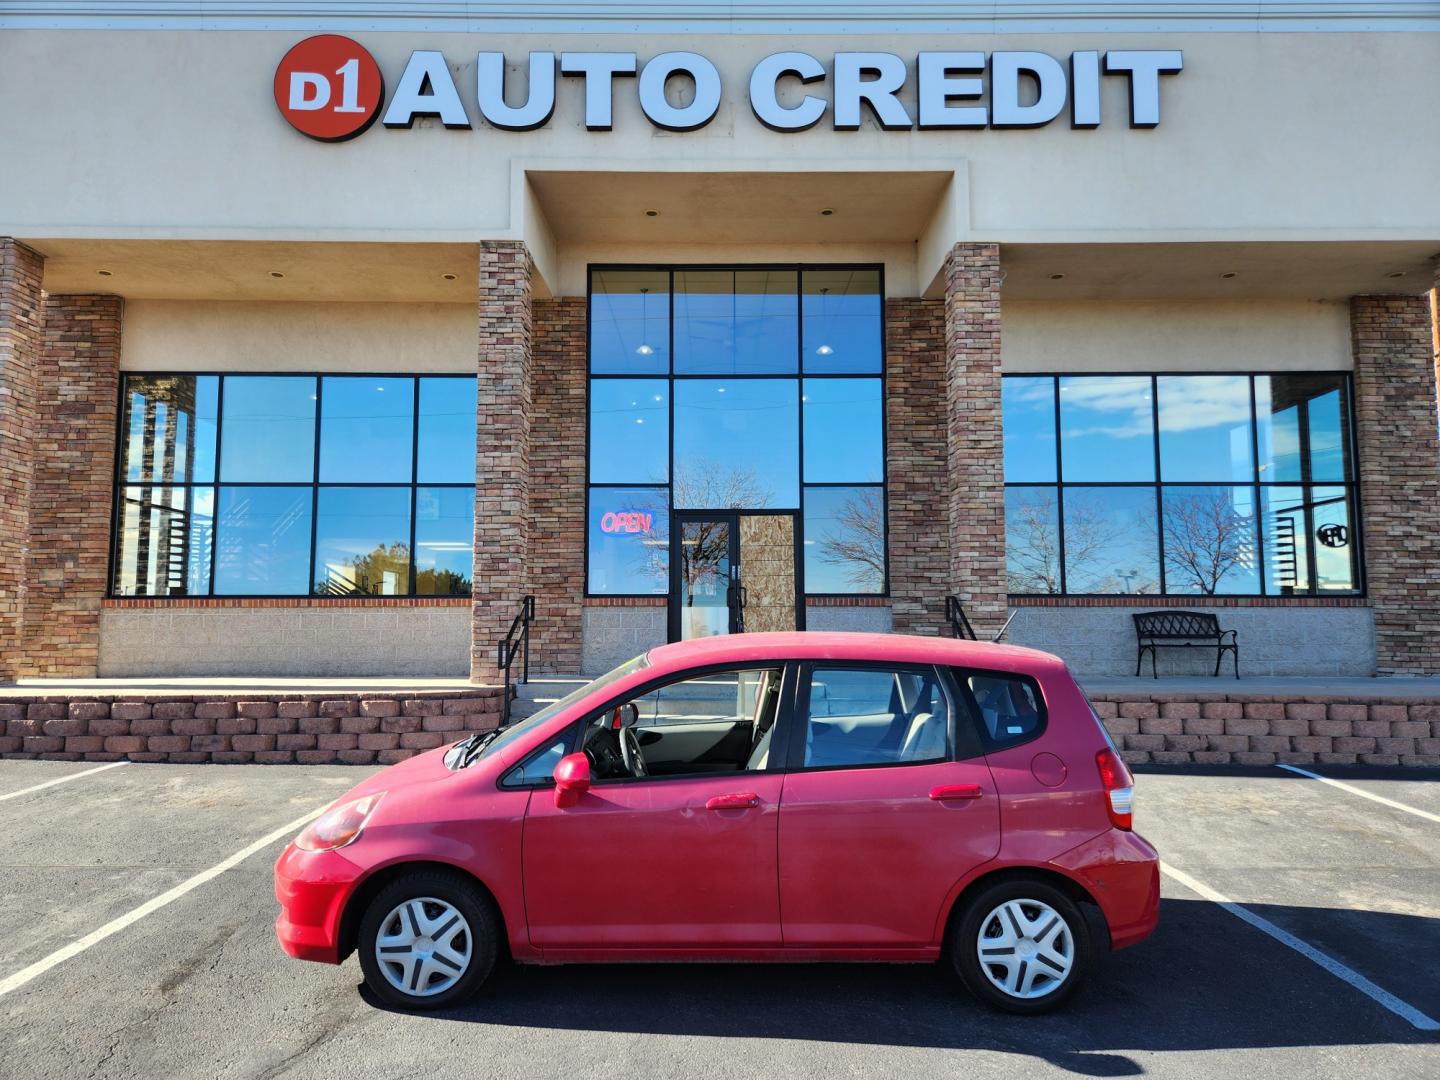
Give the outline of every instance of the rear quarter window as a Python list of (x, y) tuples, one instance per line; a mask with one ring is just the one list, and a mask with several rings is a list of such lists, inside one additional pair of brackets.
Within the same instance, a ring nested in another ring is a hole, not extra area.
[(962, 691), (969, 697), (982, 741), (987, 750), (1001, 749), (1031, 741), (1043, 733), (1047, 725), (1047, 714), (1043, 697), (1035, 680), (1029, 677), (1011, 673), (962, 670), (952, 672)]

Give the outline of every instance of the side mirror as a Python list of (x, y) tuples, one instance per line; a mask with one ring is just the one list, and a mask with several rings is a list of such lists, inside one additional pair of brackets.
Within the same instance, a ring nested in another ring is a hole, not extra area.
[(589, 790), (591, 779), (589, 760), (582, 751), (568, 755), (561, 759), (554, 771), (554, 803), (557, 808), (565, 808), (573, 806), (577, 803), (580, 795)]

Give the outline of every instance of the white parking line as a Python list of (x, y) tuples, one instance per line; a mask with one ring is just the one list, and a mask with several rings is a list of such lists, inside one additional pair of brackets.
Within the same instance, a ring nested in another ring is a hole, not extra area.
[(1238, 918), (1299, 953), (1330, 973), (1366, 995), (1419, 1030), (1440, 1032), (1440, 1022), (1396, 997), (1339, 961), (1249, 910), (1187, 874), (1161, 861), (1162, 872), (1187, 888), (1224, 909)]
[(1287, 764), (1279, 764), (1279, 768), (1322, 782), (1350, 793), (1440, 824), (1440, 815), (1416, 808), (1295, 766)]
[(10, 793), (0, 795), (0, 801), (11, 799), (75, 780), (111, 769), (130, 764), (128, 761), (117, 761), (79, 772), (71, 774)]
[(99, 928), (0, 981), (0, 997), (18, 989), (42, 974), (219, 876), (276, 841), (290, 836), (326, 810), (329, 806), (322, 806), (300, 818), (276, 829), (212, 867), (192, 877)]

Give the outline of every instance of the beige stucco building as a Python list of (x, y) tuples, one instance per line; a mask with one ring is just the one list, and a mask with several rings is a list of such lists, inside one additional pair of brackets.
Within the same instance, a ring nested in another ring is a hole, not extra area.
[(945, 597), (955, 595), (977, 629), (1060, 652), (1082, 673), (1123, 673), (1136, 656), (1130, 613), (1162, 607), (1212, 611), (1238, 634), (1248, 674), (1440, 674), (1440, 474), (1431, 293), (1440, 246), (1440, 5), (1430, 3), (882, 4), (675, 4), (666, 19), (627, 3), (448, 4), (415, 1), (378, 16), (366, 5), (17, 3), (0, 20), (0, 675), (464, 675), (493, 680), (496, 647), (526, 595), (535, 597), (533, 661), (542, 671), (591, 672), (668, 638), (789, 626), (949, 633)]

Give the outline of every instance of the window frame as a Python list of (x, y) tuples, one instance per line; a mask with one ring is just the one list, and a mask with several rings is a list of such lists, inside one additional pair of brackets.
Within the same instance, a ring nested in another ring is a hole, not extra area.
[[(688, 263), (589, 263), (586, 269), (585, 401), (583, 572), (584, 600), (593, 598), (654, 601), (658, 593), (592, 592), (590, 585), (590, 493), (596, 489), (649, 487), (664, 491), (673, 534), (675, 463), (675, 382), (724, 378), (755, 380), (793, 380), (797, 387), (798, 500), (796, 506), (753, 508), (696, 508), (713, 510), (736, 509), (743, 511), (783, 510), (797, 515), (797, 544), (804, 542), (806, 487), (828, 488), (879, 487), (883, 511), (884, 578), (880, 592), (815, 593), (804, 591), (803, 565), (797, 565), (797, 601), (867, 598), (879, 601), (890, 598), (892, 578), (890, 560), (888, 378), (888, 314), (886, 308), (886, 269), (883, 263), (848, 262), (828, 263), (758, 262)], [(796, 275), (796, 371), (792, 374), (677, 374), (675, 366), (675, 274), (690, 271), (794, 271)], [(591, 482), (591, 390), (594, 380), (616, 380), (631, 378), (664, 379), (668, 384), (668, 478), (666, 484)], [(881, 435), (881, 477), (879, 482), (809, 483), (805, 480), (803, 382), (808, 379), (878, 378), (880, 383)], [(806, 373), (804, 366), (804, 276), (806, 271), (854, 270), (875, 271), (878, 281), (880, 355), (878, 372)], [(668, 274), (669, 292), (667, 371), (663, 374), (595, 373), (592, 359), (594, 290), (596, 272), (642, 271)]]
[[(111, 487), (112, 501), (104, 599), (180, 603), (197, 600), (249, 601), (254, 600), (330, 601), (361, 605), (465, 598), (466, 594), (417, 594), (415, 550), (417, 496), (420, 488), (445, 488), (476, 491), (476, 483), (426, 482), (418, 479), (421, 379), (477, 379), (463, 372), (271, 370), (247, 371), (207, 369), (185, 370), (121, 370), (116, 389), (117, 406)], [(223, 488), (309, 488), (311, 501), (307, 591), (299, 593), (218, 593), (214, 592), (216, 561), (212, 554), (205, 592), (175, 596), (152, 593), (123, 593), (116, 591), (123, 508), (123, 492), (128, 488), (212, 489), (215, 500), (214, 536), (218, 536), (219, 494)], [(315, 580), (319, 493), (322, 488), (398, 488), (409, 490), (410, 522), (407, 542), (410, 550), (407, 593), (392, 595), (355, 594), (331, 598), (314, 592)], [(217, 377), (214, 465), (214, 481), (164, 484), (126, 481), (123, 468), (123, 454), (128, 430), (125, 421), (129, 378)], [(316, 390), (311, 481), (222, 481), (222, 463), (225, 386), (228, 378), (283, 377), (314, 378)], [(403, 482), (320, 482), (319, 472), (325, 378), (411, 379), (412, 383), (411, 448), (410, 480)]]
[[(961, 699), (949, 683), (946, 669), (939, 665), (904, 661), (811, 659), (798, 662), (795, 684), (795, 698), (790, 715), (792, 727), (786, 736), (786, 768), (787, 772), (806, 773), (907, 768), (971, 760), (983, 756), (983, 746), (978, 740), (964, 738), (965, 730), (959, 725), (958, 712)], [(811, 687), (815, 671), (826, 669), (928, 674), (945, 697), (949, 714), (947, 729), (947, 748), (944, 755), (925, 759), (827, 765), (809, 765), (804, 762), (805, 740), (802, 725), (808, 725)]]
[[(1008, 592), (1010, 597), (1051, 601), (1069, 598), (1122, 598), (1140, 605), (1164, 600), (1203, 604), (1258, 599), (1284, 604), (1292, 601), (1311, 602), (1328, 599), (1363, 600), (1368, 597), (1363, 511), (1360, 495), (1360, 454), (1353, 370), (1284, 370), (1249, 368), (1237, 370), (1169, 371), (1104, 370), (1079, 372), (1055, 370), (1006, 372), (1001, 378), (1049, 379), (1052, 385), (1056, 480), (1052, 481), (1004, 481), (1004, 491), (1049, 491), (1055, 494), (1060, 588), (1058, 592)], [(1159, 591), (1153, 593), (1081, 592), (1069, 590), (1065, 553), (1065, 490), (1069, 488), (1148, 488), (1154, 493), (1157, 531), (1156, 545)], [(1158, 381), (1161, 377), (1235, 376), (1247, 379), (1250, 403), (1251, 476), (1247, 481), (1166, 481), (1162, 474)], [(1066, 481), (1062, 465), (1060, 379), (1138, 377), (1150, 379), (1154, 479), (1141, 481)], [(1253, 492), (1258, 592), (1170, 592), (1167, 579), (1164, 493), (1186, 489), (1243, 488)], [(1318, 588), (1315, 559), (1310, 556), (1306, 591), (1284, 594), (1269, 587), (1263, 515), (1263, 496), (1267, 489), (1288, 488), (1338, 488), (1344, 491), (1353, 524), (1353, 590), (1327, 592)], [(1289, 482), (1261, 480), (1257, 379), (1265, 377), (1316, 377), (1339, 380), (1347, 401), (1343, 414), (1347, 439), (1343, 447), (1350, 465), (1348, 479), (1320, 482), (1310, 476), (1309, 425), (1302, 425), (1300, 435), (1301, 479)]]

